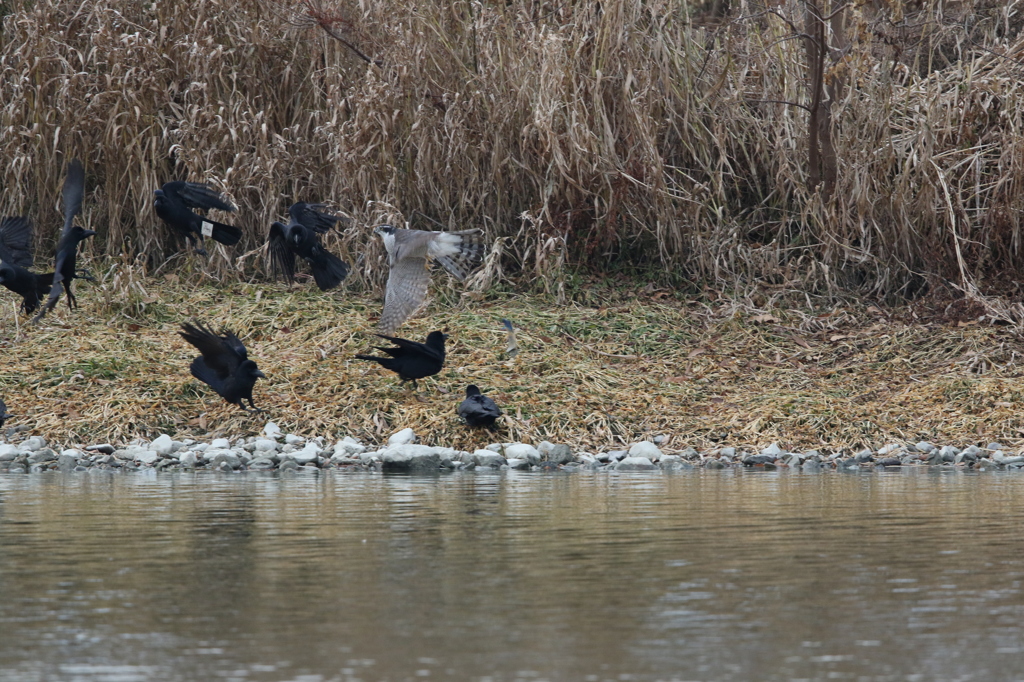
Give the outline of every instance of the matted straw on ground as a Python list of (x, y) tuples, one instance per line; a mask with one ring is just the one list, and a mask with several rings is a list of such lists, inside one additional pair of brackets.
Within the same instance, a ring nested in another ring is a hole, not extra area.
[[(165, 432), (180, 439), (254, 435), (271, 419), (286, 432), (333, 438), (349, 435), (376, 444), (398, 429), (411, 426), (425, 443), (471, 449), (496, 441), (561, 442), (594, 451), (664, 434), (670, 447), (762, 446), (776, 440), (789, 447), (853, 447), (924, 438), (948, 444), (996, 440), (1015, 446), (1024, 432), (1018, 376), (1024, 344), (1011, 329), (978, 323), (970, 305), (961, 300), (947, 314), (916, 318), (915, 309), (885, 310), (871, 306), (760, 310), (706, 293), (698, 303), (678, 293), (627, 285), (589, 290), (584, 299), (604, 303), (557, 306), (544, 296), (499, 294), (473, 300), (442, 291), (426, 311), (401, 329), (402, 337), (421, 339), (434, 328), (450, 332), (447, 364), (439, 375), (421, 382), (422, 403), (401, 387), (395, 375), (353, 356), (370, 349), (379, 300), (342, 291), (325, 296), (310, 286), (255, 283), (184, 285), (178, 275), (136, 280), (132, 287), (143, 293), (128, 306), (104, 299), (104, 288), (80, 284), (82, 308), (70, 315), (62, 305), (38, 327), (26, 328), (8, 295), (2, 298), (0, 392), (18, 423), (63, 445), (128, 441)], [(256, 416), (239, 411), (189, 375), (188, 364), (197, 353), (174, 333), (180, 322), (194, 315), (237, 332), (270, 380), (257, 382), (254, 399), (267, 413)], [(502, 405), (507, 415), (498, 433), (467, 429), (456, 419), (455, 408), (469, 383), (475, 383)], [(507, 360), (501, 318), (510, 318), (518, 328), (519, 355)]]

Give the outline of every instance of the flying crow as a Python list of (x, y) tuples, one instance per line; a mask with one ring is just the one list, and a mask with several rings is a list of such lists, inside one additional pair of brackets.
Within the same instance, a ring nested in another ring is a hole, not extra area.
[(466, 424), (472, 427), (482, 426), (490, 428), (494, 426), (495, 420), (503, 414), (500, 409), (492, 399), (482, 394), (479, 388), (474, 385), (469, 385), (466, 390), (466, 396), (457, 409), (458, 415), (465, 420)]
[(53, 309), (59, 300), (62, 291), (66, 294), (69, 310), (78, 306), (70, 285), (74, 279), (93, 279), (76, 273), (76, 266), (78, 247), (81, 241), (96, 234), (94, 230), (88, 230), (74, 224), (74, 219), (81, 209), (84, 192), (84, 170), (79, 160), (73, 159), (69, 164), (63, 189), (64, 221), (61, 236), (56, 248), (55, 263), (55, 271), (52, 277), (52, 284), (47, 301), (32, 320), (33, 323), (38, 322), (48, 311)]
[(241, 400), (246, 399), (254, 411), (263, 412), (253, 403), (252, 392), (257, 378), (266, 378), (254, 361), (248, 359), (245, 347), (235, 334), (223, 329), (220, 336), (197, 321), (191, 323), (182, 323), (182, 331), (178, 332), (186, 341), (197, 348), (202, 355), (194, 359), (190, 366), (191, 375), (210, 386), (229, 403), (238, 405), (242, 409), (248, 411)]
[(29, 315), (38, 308), (41, 300), (50, 290), (53, 279), (53, 273), (41, 274), (33, 273), (27, 269), (33, 265), (32, 244), (32, 224), (26, 217), (7, 217), (0, 220), (0, 284), (22, 297), (22, 311)]
[(272, 224), (268, 239), (275, 275), (280, 269), (290, 283), (294, 278), (296, 256), (303, 258), (310, 264), (314, 280), (321, 291), (326, 291), (338, 286), (348, 274), (349, 266), (324, 248), (317, 235), (326, 233), (339, 221), (339, 217), (322, 211), (325, 205), (299, 202), (292, 205), (289, 210), (290, 222), (286, 225), (276, 221)]
[(196, 214), (191, 209), (209, 210), (216, 209), (232, 212), (237, 209), (225, 197), (205, 184), (179, 181), (165, 183), (160, 189), (154, 191), (155, 196), (154, 205), (157, 215), (173, 230), (185, 237), (199, 254), (208, 255), (201, 243), (205, 237), (211, 237), (216, 241), (226, 245), (236, 244), (243, 234), (238, 227), (217, 222)]
[(444, 344), (447, 336), (440, 331), (434, 331), (429, 333), (424, 343), (416, 342), (380, 334), (376, 335), (395, 344), (395, 348), (374, 347), (390, 356), (386, 357), (358, 354), (355, 358), (377, 362), (383, 367), (398, 374), (402, 382), (411, 381), (415, 390), (417, 390), (417, 380), (440, 372), (444, 364), (445, 354)]
[(398, 228), (388, 225), (380, 225), (373, 231), (382, 238), (389, 257), (389, 275), (386, 288), (384, 309), (379, 322), (379, 329), (386, 334), (392, 334), (425, 302), (429, 281), (428, 260), (436, 260), (457, 279), (463, 281), (480, 261), (484, 252), (483, 231), (479, 229), (451, 232), (413, 230)]

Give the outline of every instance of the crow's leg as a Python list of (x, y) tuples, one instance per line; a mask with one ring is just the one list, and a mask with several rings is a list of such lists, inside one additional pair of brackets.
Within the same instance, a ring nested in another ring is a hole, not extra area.
[(61, 283), (62, 284), (66, 297), (67, 302), (70, 310), (71, 309), (77, 308), (77, 302), (71, 288), (71, 281), (66, 281)]

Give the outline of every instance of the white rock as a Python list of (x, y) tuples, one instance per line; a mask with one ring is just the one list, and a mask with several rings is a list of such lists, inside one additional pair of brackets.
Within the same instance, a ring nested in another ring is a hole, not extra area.
[(629, 450), (629, 457), (623, 459), (636, 458), (645, 458), (649, 460), (648, 464), (660, 460), (662, 453), (660, 449), (653, 442), (647, 441), (642, 441), (632, 445)]
[(229, 449), (231, 445), (230, 441), (226, 438), (217, 438), (212, 441), (209, 445), (209, 447), (220, 449)]
[(388, 446), (391, 447), (411, 444), (417, 438), (412, 428), (405, 428), (391, 435), (388, 440)]
[(138, 453), (135, 458), (135, 460), (145, 465), (152, 466), (160, 457), (159, 453), (153, 450), (145, 450)]
[(255, 441), (254, 448), (255, 452), (276, 452), (278, 449), (278, 444), (273, 440), (264, 438), (260, 438)]
[(10, 444), (0, 444), (0, 461), (7, 461), (15, 459), (20, 454), (20, 450), (17, 446)]
[(194, 468), (197, 460), (196, 453), (192, 451), (185, 451), (180, 454), (179, 460), (180, 464), (184, 467), (190, 468)]
[(584, 452), (577, 455), (577, 456), (583, 464), (592, 464), (598, 461), (596, 457), (592, 454)]
[[(507, 445), (503, 449), (505, 459), (525, 459), (532, 464), (540, 462), (542, 458), (539, 450), (530, 444), (516, 443)], [(503, 453), (499, 449), (498, 454)], [(487, 450), (491, 450), (488, 446)]]
[(213, 448), (211, 447), (204, 451), (202, 455), (203, 460), (208, 462), (212, 460), (217, 456), (222, 454), (237, 458), (237, 454), (232, 451), (233, 450), (227, 449)]
[(614, 465), (615, 470), (649, 470), (657, 468), (649, 458), (641, 456), (627, 456)]
[(341, 440), (337, 441), (334, 447), (335, 456), (345, 456), (361, 454), (367, 450), (366, 446), (362, 445), (359, 441), (347, 436)]
[(776, 456), (784, 454), (784, 451), (779, 447), (778, 443), (772, 443), (771, 445), (761, 450), (759, 454), (764, 455)]
[(276, 438), (281, 435), (281, 431), (277, 424), (272, 421), (268, 421), (264, 428), (263, 433), (269, 438)]
[(297, 445), (302, 443), (306, 440), (304, 438), (294, 434), (287, 434), (285, 437), (285, 443), (291, 445)]
[(500, 453), (503, 451), (506, 446), (513, 445), (510, 443), (500, 444), (496, 443), (492, 443), (483, 448), (493, 452)]
[(75, 449), (66, 449), (61, 452), (61, 456), (70, 456), (76, 459), (81, 459), (84, 455), (81, 450)]
[(436, 471), (440, 465), (440, 456), (435, 448), (423, 445), (413, 444), (404, 444), (387, 448), (381, 455), (381, 461), (385, 470), (419, 470)]
[(365, 464), (373, 462), (380, 461), (384, 450), (380, 450), (378, 451), (371, 451), (362, 453), (357, 456), (361, 462)]
[[(531, 465), (528, 460), (522, 459), (507, 459), (506, 462), (509, 468), (515, 470), (525, 470), (529, 469)], [(491, 452), (489, 451), (483, 451), (486, 452)]]
[(162, 455), (170, 454), (173, 448), (173, 441), (169, 435), (165, 434), (162, 434), (150, 443), (150, 450)]
[[(472, 454), (471, 459), (477, 466), (484, 467), (499, 467), (507, 463), (507, 459), (498, 454), (485, 449), (479, 449)], [(523, 461), (529, 463), (525, 458), (518, 460), (514, 459), (513, 461)]]
[(302, 450), (294, 452), (289, 455), (299, 464), (304, 464), (318, 460), (317, 459), (320, 448), (314, 443), (308, 443)]
[(196, 452), (200, 453), (213, 446), (211, 444), (201, 443), (197, 443), (188, 447), (188, 451)]
[(539, 443), (536, 447), (538, 451), (542, 456), (543, 458), (547, 459), (551, 453), (554, 447), (554, 444), (546, 440)]
[(33, 452), (41, 449), (46, 446), (46, 440), (40, 436), (33, 436), (24, 440), (20, 445), (20, 450), (27, 452)]

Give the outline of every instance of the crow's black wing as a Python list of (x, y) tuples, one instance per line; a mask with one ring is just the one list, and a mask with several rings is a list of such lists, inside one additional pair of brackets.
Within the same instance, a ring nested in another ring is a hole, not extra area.
[(289, 214), (293, 223), (300, 224), (304, 227), (320, 234), (328, 232), (341, 218), (325, 212), (326, 204), (312, 204), (304, 202), (298, 202), (289, 207)]
[(244, 345), (238, 337), (234, 333), (222, 329), (222, 340), (238, 357), (241, 362), (247, 360), (247, 351)]
[(275, 278), (279, 270), (283, 272), (288, 282), (292, 282), (295, 274), (295, 255), (289, 247), (286, 238), (287, 227), (279, 222), (273, 222), (268, 237), (269, 247)]
[(69, 163), (63, 189), (64, 226), (61, 233), (62, 237), (68, 234), (73, 226), (74, 218), (81, 210), (84, 192), (84, 170), (81, 163), (78, 159), (72, 159)]
[(205, 365), (215, 372), (219, 378), (225, 379), (231, 376), (245, 358), (241, 357), (227, 340), (217, 335), (211, 330), (197, 321), (182, 324), (182, 330), (178, 332), (185, 340), (199, 350), (203, 357)]
[(32, 223), (27, 217), (5, 217), (0, 222), (0, 261), (26, 268), (33, 266), (32, 239)]
[(231, 212), (235, 211), (236, 207), (218, 191), (203, 183), (195, 183), (179, 181), (165, 183), (161, 188), (166, 192), (174, 193), (188, 208), (207, 210), (212, 209), (218, 209)]
[[(423, 343), (408, 340), (397, 337), (393, 337), (380, 334), (375, 335), (389, 340), (404, 351), (422, 355), (437, 359), (443, 359), (443, 355), (432, 348)], [(396, 357), (397, 355), (386, 349), (381, 349)]]

